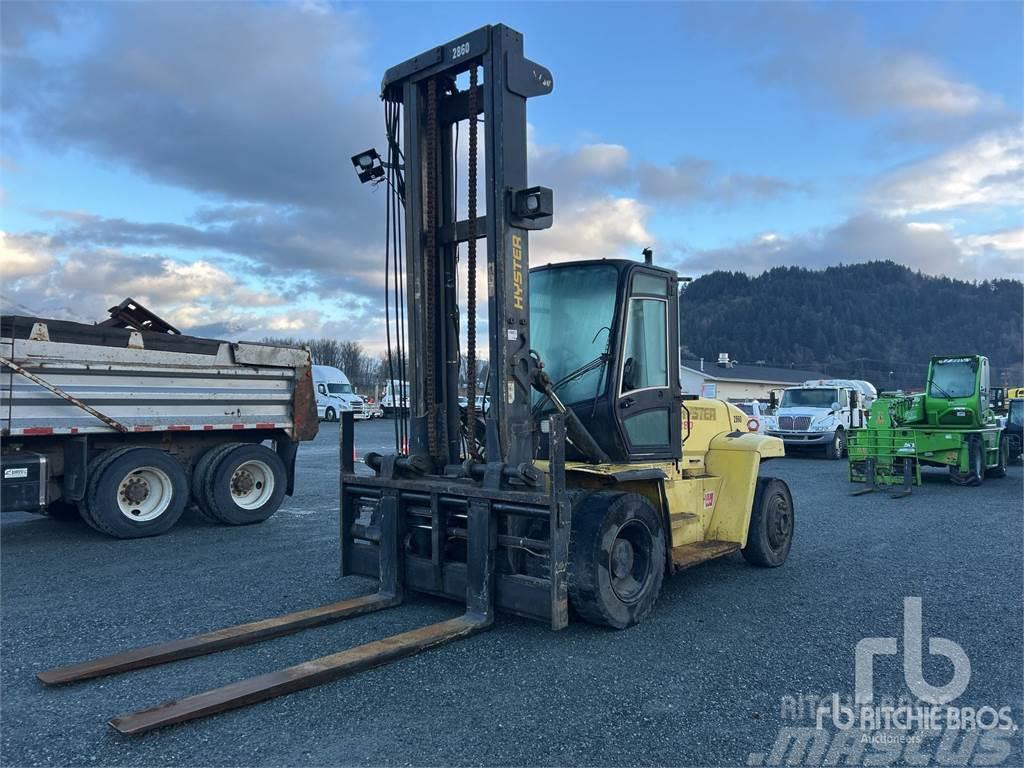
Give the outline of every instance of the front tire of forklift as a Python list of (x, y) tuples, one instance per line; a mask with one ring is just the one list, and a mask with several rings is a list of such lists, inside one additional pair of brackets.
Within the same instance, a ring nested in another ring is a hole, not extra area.
[(582, 496), (578, 508), (574, 504), (570, 542), (568, 586), (572, 605), (581, 617), (589, 622), (621, 629), (637, 624), (650, 613), (660, 592), (665, 570), (665, 534), (660, 516), (648, 500), (637, 494), (603, 491)]
[(127, 539), (160, 535), (170, 529), (180, 517), (188, 501), (188, 479), (181, 464), (166, 452), (153, 448), (128, 448), (111, 451), (98, 459), (92, 469), (82, 516), (89, 525), (98, 531), (117, 538)]
[(286, 486), (286, 470), (283, 462), (277, 453), (260, 444), (244, 444), (236, 446), (220, 455), (208, 471), (204, 489), (205, 509), (218, 520), (231, 525), (245, 525), (263, 522), (274, 514), (283, 502)]
[(965, 473), (961, 473), (958, 466), (950, 466), (950, 478), (953, 483), (962, 486), (977, 486), (981, 485), (985, 476), (985, 454), (981, 435), (970, 435), (967, 439), (969, 471)]
[(786, 560), (791, 546), (794, 527), (794, 512), (792, 496), (786, 483), (776, 478), (758, 478), (752, 509), (746, 546), (741, 551), (744, 558), (753, 565), (772, 568), (781, 566)]
[(1009, 442), (1006, 435), (1001, 435), (998, 448), (998, 462), (996, 466), (986, 469), (985, 473), (985, 477), (990, 478), (1004, 478), (1007, 473), (1007, 469), (1009, 462)]
[(845, 432), (841, 428), (836, 430), (831, 441), (826, 447), (825, 452), (826, 458), (834, 460), (839, 460), (843, 458), (845, 452), (846, 444)]

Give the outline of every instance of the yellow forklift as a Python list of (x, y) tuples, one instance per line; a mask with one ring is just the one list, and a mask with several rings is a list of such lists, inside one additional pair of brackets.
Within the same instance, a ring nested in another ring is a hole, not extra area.
[[(678, 276), (645, 253), (642, 262), (601, 258), (529, 269), (528, 232), (552, 225), (553, 193), (527, 183), (527, 99), (552, 91), (552, 73), (523, 56), (523, 36), (503, 24), (481, 28), (387, 70), (383, 82), (387, 152), (366, 151), (352, 158), (360, 180), (380, 186), (387, 197), (387, 239), (389, 378), (411, 383), (408, 416), (395, 419), (395, 452), (363, 457), (373, 474), (355, 473), (352, 414), (345, 414), (341, 430), (340, 571), (377, 579), (376, 593), (322, 607), (43, 672), (43, 683), (63, 683), (191, 657), (399, 605), (410, 590), (464, 603), (465, 612), (452, 619), (111, 720), (119, 732), (136, 733), (230, 709), (349, 675), (488, 628), (498, 611), (528, 617), (562, 630), (572, 616), (619, 629), (635, 625), (651, 613), (666, 575), (737, 551), (755, 566), (780, 567), (791, 549), (794, 502), (784, 481), (759, 476), (760, 462), (784, 455), (782, 440), (746, 431), (746, 415), (729, 403), (683, 395), (678, 376)], [(477, 248), (486, 258), (488, 362), (485, 413), (477, 411)], [(457, 140), (469, 146), (463, 201), (456, 177)], [(485, 216), (477, 213), (477, 164), (483, 130)], [(463, 375), (469, 389), (464, 407), (457, 400)], [(459, 282), (466, 281), (466, 307), (457, 304)], [(466, 349), (459, 348), (464, 310)]]

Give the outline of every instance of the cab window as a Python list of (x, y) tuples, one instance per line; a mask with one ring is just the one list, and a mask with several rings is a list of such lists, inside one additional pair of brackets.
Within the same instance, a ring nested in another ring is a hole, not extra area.
[(664, 387), (668, 386), (667, 302), (662, 299), (640, 297), (630, 299), (624, 350), (621, 392), (625, 393), (642, 389)]

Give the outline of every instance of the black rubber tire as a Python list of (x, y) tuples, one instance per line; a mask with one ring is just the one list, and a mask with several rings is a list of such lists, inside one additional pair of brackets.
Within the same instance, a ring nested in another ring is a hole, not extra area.
[(337, 414), (336, 410), (332, 407), (327, 407), (325, 410), (325, 421), (329, 422), (333, 422), (337, 420)]
[[(163, 534), (177, 522), (188, 502), (188, 478), (180, 462), (164, 451), (154, 448), (135, 447), (113, 450), (100, 457), (96, 462), (91, 474), (82, 515), (88, 524), (98, 531), (114, 537), (124, 539), (154, 536)], [(145, 521), (134, 521), (125, 516), (118, 507), (117, 501), (118, 489), (123, 479), (137, 469), (145, 466), (151, 466), (163, 471), (170, 482), (171, 497), (167, 507), (157, 518)]]
[(791, 493), (786, 483), (780, 479), (768, 477), (758, 478), (753, 502), (746, 546), (740, 551), (748, 563), (762, 567), (779, 567), (786, 561), (791, 547), (794, 528), (794, 507)]
[(132, 449), (128, 447), (123, 447), (105, 451), (90, 460), (88, 467), (88, 480), (84, 497), (79, 503), (79, 512), (83, 520), (91, 527), (101, 533), (106, 533), (95, 520), (92, 513), (89, 500), (93, 493), (97, 482), (107, 464)]
[(244, 444), (233, 442), (215, 446), (207, 450), (193, 465), (190, 483), (191, 497), (192, 502), (204, 518), (218, 523), (217, 519), (207, 507), (205, 488), (207, 477), (212, 466), (227, 452)]
[(950, 478), (953, 483), (962, 486), (977, 486), (981, 485), (985, 476), (985, 466), (983, 442), (980, 435), (969, 435), (967, 439), (969, 464), (969, 469), (967, 473), (961, 473), (958, 466), (950, 466)]
[(1009, 460), (1009, 443), (1006, 434), (1000, 436), (998, 450), (998, 464), (994, 467), (989, 468), (985, 470), (985, 477), (998, 479), (1006, 477)]
[[(221, 522), (231, 525), (245, 525), (263, 522), (276, 512), (284, 499), (287, 473), (283, 461), (275, 452), (260, 444), (244, 444), (235, 446), (221, 455), (207, 473), (204, 491), (204, 498), (207, 511)], [(268, 467), (273, 475), (274, 487), (271, 494), (259, 508), (247, 509), (236, 503), (231, 486), (233, 476), (239, 467), (249, 461), (260, 461)]]
[(834, 434), (832, 441), (826, 446), (825, 453), (826, 458), (833, 460), (838, 460), (842, 459), (845, 453), (846, 445), (846, 437), (843, 428), (838, 428)]
[[(665, 534), (661, 517), (648, 500), (637, 494), (621, 492), (601, 491), (574, 498), (569, 558), (568, 585), (572, 606), (581, 617), (589, 622), (621, 629), (637, 624), (651, 612), (659, 594), (665, 573), (666, 545)], [(617, 580), (621, 587), (630, 586), (630, 591), (623, 598), (614, 585)], [(615, 567), (628, 569), (629, 578), (613, 575)], [(628, 561), (620, 555), (613, 566), (613, 552), (621, 552), (628, 548)]]

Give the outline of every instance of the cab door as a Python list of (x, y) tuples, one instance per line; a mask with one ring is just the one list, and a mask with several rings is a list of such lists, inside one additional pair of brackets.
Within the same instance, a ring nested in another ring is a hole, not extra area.
[(679, 458), (681, 454), (681, 401), (678, 368), (678, 309), (677, 280), (673, 273), (638, 267), (630, 275), (620, 345), (619, 370), (616, 377), (616, 417), (631, 460), (636, 461)]

